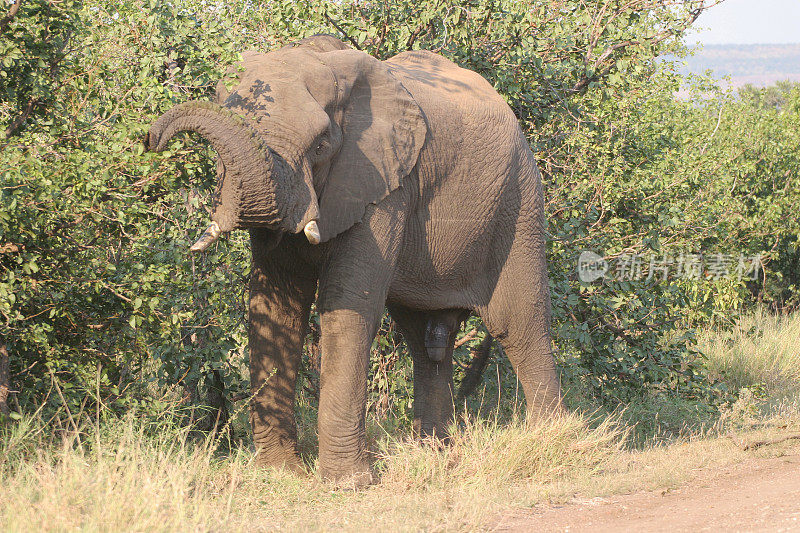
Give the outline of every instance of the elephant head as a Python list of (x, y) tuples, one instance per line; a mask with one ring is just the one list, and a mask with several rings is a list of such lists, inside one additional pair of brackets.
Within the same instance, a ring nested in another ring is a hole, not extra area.
[(210, 141), (218, 155), (217, 186), (214, 199), (211, 225), (192, 250), (205, 250), (221, 233), (240, 228), (261, 227), (294, 234), (303, 231), (312, 245), (329, 240), (361, 220), (368, 204), (378, 202), (399, 186), (415, 164), (428, 131), (420, 108), (385, 64), (360, 51), (347, 48), (341, 41), (327, 36), (316, 36), (269, 53), (247, 52), (243, 56), (238, 86), (229, 92), (221, 83), (217, 89), (217, 102), (190, 101), (177, 106), (158, 118), (148, 134), (147, 147), (161, 152), (178, 131), (195, 131)]

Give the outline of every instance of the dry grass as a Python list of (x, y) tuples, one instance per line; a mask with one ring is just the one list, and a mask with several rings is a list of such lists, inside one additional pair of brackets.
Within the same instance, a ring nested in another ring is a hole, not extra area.
[(132, 415), (84, 428), (80, 437), (57, 438), (46, 434), (42, 422), (30, 417), (6, 429), (0, 440), (0, 522), (7, 531), (177, 531), (240, 530), (459, 531), (489, 528), (512, 509), (636, 490), (669, 489), (702, 474), (702, 468), (729, 464), (751, 456), (781, 453), (791, 442), (744, 452), (743, 443), (799, 431), (800, 425), (800, 383), (797, 350), (800, 318), (779, 319), (758, 315), (746, 319), (735, 332), (708, 333), (704, 339), (711, 364), (744, 390), (736, 404), (728, 407), (713, 431), (688, 433), (679, 439), (634, 450), (623, 445), (630, 430), (621, 417), (593, 421), (577, 413), (535, 424), (466, 418), (448, 446), (414, 442), (391, 430), (377, 440), (376, 465), (382, 482), (358, 493), (335, 489), (312, 476), (304, 478), (254, 467), (251, 451), (237, 446), (223, 455), (213, 442), (194, 439), (167, 417), (160, 420)]
[(531, 425), (518, 419), (509, 424), (498, 424), (497, 420), (465, 419), (465, 428), (455, 432), (449, 445), (444, 446), (407, 439), (401, 441), (391, 440), (383, 443), (382, 460), (382, 481), (420, 490), (431, 488), (445, 488), (455, 483), (462, 487), (475, 486), (481, 489), (527, 480), (543, 483), (554, 481), (578, 471), (592, 473), (620, 452), (626, 433), (618, 427), (614, 419), (605, 420), (591, 430), (585, 417), (569, 413), (557, 419)]
[(755, 313), (741, 317), (733, 327), (719, 331), (709, 330), (700, 336), (700, 350), (707, 355), (709, 368), (723, 375), (728, 383), (734, 388), (764, 389), (758, 392), (774, 397), (795, 394), (800, 386), (800, 315), (776, 316), (760, 310)]
[(0, 520), (11, 531), (36, 530), (120, 530), (187, 530), (204, 529), (226, 511), (222, 495), (231, 495), (241, 470), (248, 461), (213, 461), (208, 447), (190, 443), (185, 432), (172, 429), (165, 423), (162, 431), (155, 431), (130, 417), (100, 431), (91, 427), (80, 441), (74, 434), (52, 445), (40, 433), (42, 426), (30, 421), (20, 424), (5, 441), (2, 452), (5, 458), (25, 456), (24, 460), (6, 461), (2, 466), (3, 482), (0, 491)]
[[(688, 440), (642, 451), (623, 451), (621, 430), (606, 422), (592, 430), (580, 416), (570, 415), (548, 424), (497, 426), (492, 422), (472, 421), (458, 433), (455, 444), (446, 448), (387, 439), (379, 464), (382, 483), (360, 492), (336, 490), (312, 477), (306, 479), (254, 467), (250, 452), (238, 448), (226, 457), (217, 456), (208, 442), (192, 442), (185, 433), (167, 424), (156, 428), (132, 417), (116, 422), (110, 431), (87, 430), (81, 446), (73, 437), (56, 446), (33, 442), (36, 425), (23, 424), (4, 443), (0, 490), (0, 521), (8, 531), (188, 531), (333, 530), (460, 531), (486, 527), (513, 508), (526, 508), (539, 503), (571, 501), (575, 496), (590, 497), (630, 491), (674, 487), (698, 474), (697, 468), (731, 463), (753, 454), (743, 451), (739, 441), (724, 437)], [(744, 438), (751, 440), (776, 434), (772, 428)], [(773, 454), (777, 449), (767, 447), (756, 453)]]
[(254, 468), (250, 451), (236, 449), (226, 457), (216, 456), (212, 442), (193, 442), (186, 431), (174, 429), (169, 420), (155, 426), (131, 416), (108, 425), (105, 430), (87, 427), (80, 442), (74, 435), (53, 446), (39, 432), (42, 426), (26, 421), (3, 439), (0, 493), (0, 520), (10, 531), (37, 530), (130, 530), (143, 531), (317, 529), (371, 530), (377, 526), (408, 531), (438, 527), (451, 530), (484, 523), (504, 508), (504, 496), (518, 484), (546, 484), (579, 472), (588, 477), (621, 452), (622, 433), (607, 421), (592, 430), (578, 415), (567, 415), (555, 421), (533, 425), (518, 421), (500, 428), (495, 422), (471, 420), (457, 433), (452, 446), (423, 445), (386, 436), (378, 465), (382, 483), (362, 492), (337, 491), (316, 479), (301, 479), (284, 473)]

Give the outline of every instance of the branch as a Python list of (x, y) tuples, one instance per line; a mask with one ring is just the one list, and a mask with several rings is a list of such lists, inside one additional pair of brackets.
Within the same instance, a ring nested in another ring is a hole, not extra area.
[(454, 343), (454, 349), (459, 347), (473, 339), (474, 339), (477, 333), (477, 329), (473, 328), (472, 330), (467, 333), (461, 338)]
[(8, 415), (10, 411), (8, 405), (8, 399), (11, 389), (10, 381), (9, 356), (5, 343), (0, 339), (0, 414)]
[(422, 32), (425, 28), (430, 27), (431, 23), (423, 23), (412, 32), (408, 39), (406, 43), (406, 50), (412, 50), (413, 45)]
[[(32, 98), (28, 103), (20, 116), (10, 123), (4, 132), (6, 140), (13, 136), (37, 108), (45, 103), (37, 98)], [(72, 51), (67, 48), (71, 40), (72, 32), (68, 31), (65, 36), (63, 45), (58, 54), (50, 63), (49, 73), (52, 79), (55, 80), (61, 61)], [(13, 18), (13, 14), (17, 13), (19, 6), (15, 12), (12, 6), (12, 9), (7, 17), (0, 21), (0, 27), (4, 21), (10, 21), (9, 17)], [(21, 5), (21, 0), (17, 0), (16, 6)], [(4, 148), (9, 143), (5, 143), (0, 147)]]
[[(587, 88), (589, 84), (606, 76), (615, 68), (613, 63), (602, 68), (600, 68), (602, 64), (610, 58), (617, 51), (632, 46), (640, 45), (644, 43), (648, 43), (654, 45), (662, 42), (670, 37), (677, 35), (693, 24), (701, 14), (710, 8), (720, 3), (723, 0), (716, 0), (708, 5), (703, 4), (699, 7), (689, 12), (688, 16), (680, 22), (677, 28), (668, 28), (649, 37), (642, 39), (631, 39), (623, 41), (607, 47), (594, 61), (592, 65), (596, 72), (591, 76), (585, 75), (578, 80), (569, 91), (571, 93), (577, 93), (581, 92)], [(587, 65), (591, 60), (592, 52), (590, 46), (586, 53), (585, 62)]]
[(362, 50), (361, 46), (351, 37), (347, 33), (344, 29), (339, 26), (328, 14), (323, 15), (327, 21), (338, 31), (358, 50)]
[(4, 133), (6, 139), (7, 139), (14, 135), (29, 117), (38, 105), (39, 101), (35, 99), (29, 102), (22, 113), (7, 127)]
[[(699, 152), (701, 156), (704, 154), (708, 146), (713, 139), (717, 132), (720, 126), (721, 122), (722, 113), (724, 108), (724, 102), (720, 106), (717, 122), (715, 127), (711, 135)], [(733, 192), (732, 188), (729, 194)]]
[(628, 334), (625, 330), (613, 324), (606, 320), (602, 315), (598, 317), (600, 323), (605, 327), (632, 345), (637, 345), (638, 343), (635, 339)]
[(21, 6), (22, 0), (16, 0), (16, 2), (11, 6), (7, 15), (0, 20), (0, 34), (6, 30), (17, 14)]
[(384, 20), (382, 29), (379, 38), (375, 47), (375, 51), (374, 55), (380, 57), (381, 49), (384, 43), (387, 32), (388, 25), (388, 21)]
[(69, 420), (73, 428), (80, 447), (82, 450), (82, 445), (79, 437), (80, 433), (79, 429), (76, 423), (68, 406), (68, 404), (62, 392), (57, 379), (52, 369), (48, 369), (51, 377), (52, 382), (55, 386), (55, 387), (64, 407)]
[(800, 439), (800, 433), (795, 435), (791, 435), (771, 440), (767, 440), (757, 441), (743, 446), (742, 449), (745, 451), (756, 449), (763, 446), (767, 445), (771, 445), (781, 443), (790, 440), (795, 440)]

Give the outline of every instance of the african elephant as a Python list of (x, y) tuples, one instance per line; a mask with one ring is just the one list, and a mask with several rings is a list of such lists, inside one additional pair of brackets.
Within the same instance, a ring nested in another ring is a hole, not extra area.
[(365, 413), (370, 345), (387, 306), (411, 350), (414, 368), (415, 426), (422, 435), (443, 434), (453, 416), (452, 346), (439, 361), (426, 356), (425, 337), (431, 313), (480, 314), (492, 336), (501, 342), (523, 386), (529, 415), (560, 407), (560, 390), (551, 349), (548, 280), (546, 264), (542, 182), (534, 157), (511, 109), (484, 78), (428, 51), (405, 52), (382, 62), (329, 36), (315, 36), (267, 53), (245, 52), (237, 86), (229, 93), (222, 84), (217, 88), (217, 103), (193, 101), (177, 105), (153, 123), (146, 145), (159, 152), (178, 131), (194, 131), (208, 139), (218, 154), (218, 183), (214, 196), (210, 226), (192, 249), (204, 250), (222, 233), (238, 229), (249, 229), (252, 253), (249, 307), (249, 331), (252, 429), (261, 464), (301, 467), (296, 447), (295, 387), (310, 307), (316, 296), (321, 328), (321, 386), (318, 421), (320, 474), (325, 478), (368, 481), (371, 475), (365, 441)]

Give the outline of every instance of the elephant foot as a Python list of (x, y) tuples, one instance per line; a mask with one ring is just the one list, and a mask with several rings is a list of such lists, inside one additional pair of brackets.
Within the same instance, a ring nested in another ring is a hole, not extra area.
[(377, 479), (368, 463), (360, 464), (360, 463), (350, 468), (332, 468), (320, 467), (319, 472), (321, 478), (326, 481), (331, 483), (336, 489), (345, 490), (359, 490), (377, 482)]
[(259, 450), (257, 453), (255, 461), (256, 465), (263, 468), (269, 468), (286, 471), (299, 476), (303, 476), (308, 474), (308, 470), (299, 456), (294, 453), (269, 454)]
[(413, 427), (414, 435), (420, 440), (428, 442), (432, 442), (445, 445), (449, 444), (451, 440), (451, 436), (448, 429), (448, 423), (444, 421), (435, 424), (433, 423), (423, 423), (421, 420), (417, 419), (413, 423)]

